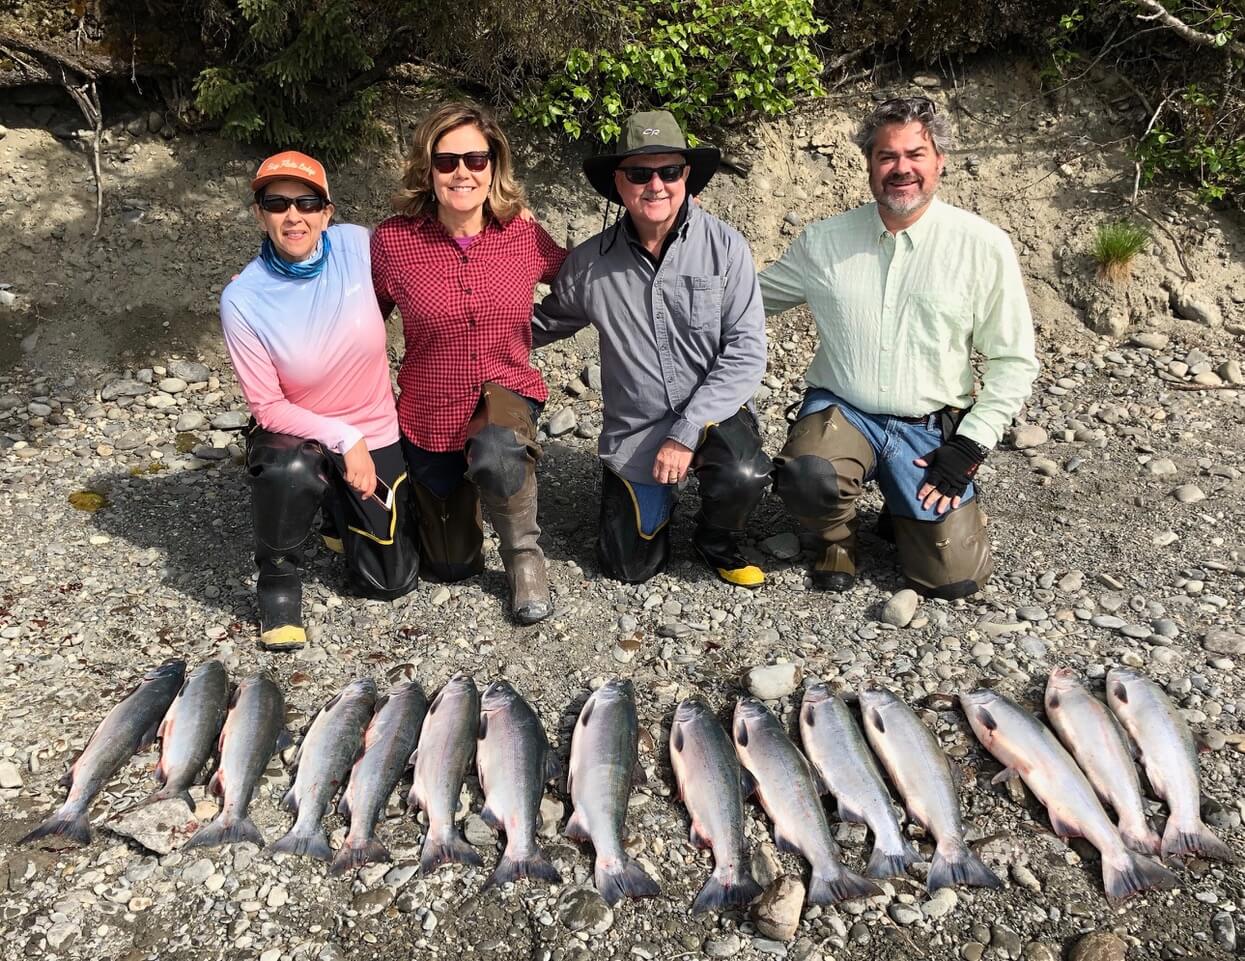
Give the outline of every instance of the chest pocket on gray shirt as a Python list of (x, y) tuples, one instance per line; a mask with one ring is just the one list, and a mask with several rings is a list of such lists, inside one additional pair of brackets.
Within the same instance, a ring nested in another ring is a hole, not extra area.
[(723, 294), (722, 277), (715, 275), (680, 275), (670, 279), (670, 308), (672, 317), (677, 327), (689, 330), (719, 332)]

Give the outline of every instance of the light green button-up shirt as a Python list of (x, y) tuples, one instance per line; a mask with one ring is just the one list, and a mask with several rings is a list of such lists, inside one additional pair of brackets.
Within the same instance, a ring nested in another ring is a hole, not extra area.
[[(809, 226), (777, 262), (762, 272), (759, 279), (767, 315), (808, 303), (816, 322), (820, 344), (806, 375), (808, 385), (828, 389), (864, 412), (917, 417), (947, 407), (972, 408), (956, 431), (990, 448), (997, 444), (1028, 396), (1037, 372), (1033, 327), (1019, 264), (1006, 233), (978, 216), (935, 199), (914, 225), (892, 236), (872, 203)], [(974, 401), (973, 350), (985, 356), (982, 383)]]

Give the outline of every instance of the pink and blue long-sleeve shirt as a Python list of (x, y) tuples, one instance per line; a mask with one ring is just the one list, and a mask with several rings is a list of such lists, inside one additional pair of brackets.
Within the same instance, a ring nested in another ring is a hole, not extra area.
[(363, 438), (371, 451), (398, 442), (399, 430), (386, 350), (385, 326), (373, 291), (368, 230), (354, 225), (335, 225), (328, 228), (332, 248), (322, 272), (312, 279), (293, 279), (276, 275), (257, 257), (223, 290), (220, 309), (224, 337), (235, 371), (253, 416), (264, 429), (314, 439), (342, 455)]

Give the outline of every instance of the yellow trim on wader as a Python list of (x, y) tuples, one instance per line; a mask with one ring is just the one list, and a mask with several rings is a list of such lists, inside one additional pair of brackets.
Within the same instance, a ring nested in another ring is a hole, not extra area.
[(351, 525), (347, 526), (349, 530), (373, 541), (382, 546), (391, 546), (394, 541), (398, 512), (398, 500), (397, 493), (400, 486), (407, 478), (407, 474), (403, 473), (397, 478), (392, 486), (392, 490), (394, 494), (394, 506), (391, 512), (391, 520), (388, 539), (382, 539), (371, 533)]
[(765, 583), (765, 574), (754, 564), (735, 569), (714, 568), (717, 575), (724, 581), (733, 585), (749, 588), (755, 588)]
[(259, 644), (261, 648), (271, 651), (288, 651), (302, 648), (306, 642), (306, 635), (303, 628), (293, 625), (284, 625), (265, 632), (261, 634)]

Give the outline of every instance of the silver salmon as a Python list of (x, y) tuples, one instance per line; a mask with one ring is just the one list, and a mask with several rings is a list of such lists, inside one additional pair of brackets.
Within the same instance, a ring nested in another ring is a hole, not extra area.
[(303, 855), (324, 861), (330, 861), (333, 855), (320, 821), (345, 783), (360, 753), (364, 730), (371, 718), (376, 698), (376, 687), (370, 679), (359, 679), (349, 683), (319, 710), (305, 734), (296, 756), (294, 782), (282, 800), (282, 806), (296, 817), (295, 823), (285, 836), (268, 847), (265, 853)]
[(929, 892), (957, 884), (994, 888), (1002, 887), (1002, 882), (966, 844), (958, 797), (950, 765), (935, 737), (904, 701), (887, 689), (876, 688), (862, 691), (859, 697), (866, 737), (903, 799), (909, 816), (935, 838), (936, 846), (927, 879)]
[(911, 842), (903, 836), (892, 800), (881, 774), (849, 707), (823, 682), (805, 689), (800, 714), (801, 738), (807, 755), (825, 788), (836, 798), (839, 819), (868, 825), (874, 836), (874, 844), (865, 874), (873, 879), (902, 875), (910, 865), (921, 860)]
[(447, 681), (434, 699), (425, 717), (413, 759), (414, 777), (408, 800), (410, 809), (422, 809), (427, 816), (428, 826), (421, 851), (420, 872), (426, 875), (445, 863), (482, 864), (481, 856), (462, 837), (455, 826), (455, 817), (467, 768), (475, 751), (480, 712), (480, 699), (475, 683), (469, 675), (457, 673)]
[(623, 897), (652, 897), (661, 893), (657, 884), (623, 848), (623, 834), (627, 807), (634, 779), (644, 776), (638, 764), (638, 724), (632, 683), (628, 680), (610, 679), (591, 695), (581, 711), (572, 736), (568, 789), (575, 811), (566, 825), (565, 836), (577, 841), (591, 841), (595, 851), (594, 882), (603, 899), (611, 906)]
[(1046, 808), (1053, 828), (1059, 837), (1084, 837), (1101, 852), (1104, 888), (1109, 901), (1114, 905), (1145, 890), (1171, 888), (1176, 879), (1158, 863), (1129, 849), (1105, 812), (1088, 780), (1051, 732), (1034, 717), (1010, 699), (994, 691), (980, 690), (960, 695), (960, 703), (977, 738), (1006, 768), (994, 781), (1018, 775)]
[(833, 840), (809, 763), (791, 741), (774, 715), (756, 698), (743, 698), (737, 704), (732, 725), (736, 751), (743, 766), (751, 775), (759, 799), (774, 825), (774, 842), (779, 849), (798, 854), (810, 863), (812, 870), (806, 901), (810, 904), (833, 904), (844, 900), (881, 894), (880, 889), (870, 881), (856, 874), (841, 863), (837, 846)]
[(1119, 668), (1108, 671), (1106, 685), (1108, 703), (1138, 747), (1151, 788), (1169, 807), (1169, 816), (1161, 841), (1162, 857), (1198, 855), (1228, 861), (1235, 860), (1233, 853), (1202, 821), (1199, 765), (1192, 735), (1184, 717), (1158, 686), (1147, 678), (1131, 670)]
[(196, 780), (217, 745), (228, 708), (230, 694), (228, 676), (223, 664), (216, 660), (210, 660), (198, 667), (186, 680), (160, 726), (161, 757), (154, 774), (162, 787), (140, 802), (139, 806), (177, 797), (193, 810), (194, 804), (188, 789)]
[(274, 753), (292, 743), (285, 725), (285, 709), (282, 691), (268, 675), (260, 674), (246, 678), (238, 684), (233, 694), (219, 741), (219, 763), (208, 785), (209, 792), (223, 799), (221, 812), (216, 819), (200, 828), (187, 842), (186, 848), (250, 842), (262, 847), (266, 841), (247, 813), (256, 786)]
[(537, 844), (536, 834), (540, 818), (539, 808), (545, 784), (558, 776), (559, 765), (535, 711), (506, 681), (494, 681), (482, 696), (477, 747), (477, 771), (486, 802), (480, 816), (490, 825), (506, 834), (506, 847), (493, 873), (485, 883), (484, 888), (523, 878), (532, 878), (559, 883), (562, 877)]
[(712, 849), (715, 869), (692, 903), (692, 914), (746, 906), (763, 892), (752, 873), (744, 833), (744, 775), (728, 735), (705, 702), (697, 698), (687, 698), (677, 705), (669, 739), (670, 760), (681, 798), (691, 817), (690, 839), (694, 846)]
[(141, 748), (153, 742), (166, 712), (182, 685), (186, 666), (184, 661), (171, 660), (146, 672), (137, 686), (106, 715), (59, 783), (70, 790), (61, 808), (17, 842), (23, 844), (47, 837), (57, 836), (83, 846), (90, 843), (89, 807), (93, 799), (124, 764)]
[(1089, 693), (1073, 670), (1061, 667), (1050, 672), (1045, 692), (1044, 704), (1047, 718), (1094, 788), (1100, 800), (1114, 810), (1122, 838), (1129, 847), (1141, 853), (1155, 855), (1160, 854), (1160, 840), (1145, 817), (1139, 776), (1117, 721), (1102, 702)]
[(349, 819), (349, 831), (329, 870), (330, 875), (338, 875), (371, 862), (391, 861), (389, 850), (374, 837), (376, 823), (383, 815), (387, 801), (410, 762), (427, 709), (427, 700), (419, 685), (411, 681), (403, 681), (396, 685), (379, 701), (364, 734), (364, 752), (352, 769), (347, 788), (343, 794), (340, 809)]

